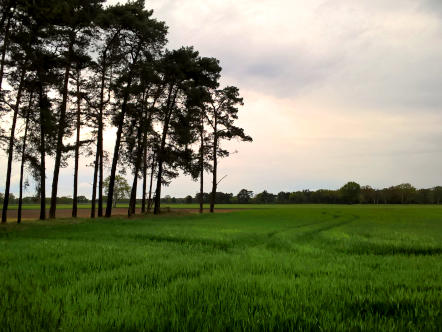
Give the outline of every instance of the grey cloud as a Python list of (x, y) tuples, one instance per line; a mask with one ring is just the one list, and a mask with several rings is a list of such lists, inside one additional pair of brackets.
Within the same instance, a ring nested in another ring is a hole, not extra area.
[(242, 84), (246, 84), (250, 88), (260, 89), (263, 93), (270, 93), (278, 97), (294, 97), (300, 94), (304, 90), (321, 83), (332, 70), (335, 64), (330, 61), (329, 63), (317, 63), (313, 62), (309, 59), (300, 57), (281, 57), (275, 56), (272, 60), (265, 57), (255, 60), (252, 64), (247, 64), (236, 60), (231, 61), (238, 65), (229, 66), (226, 71), (227, 75), (235, 76)]
[[(215, 12), (195, 17), (195, 23), (187, 27), (177, 21), (178, 13), (184, 6), (184, 1), (173, 0), (163, 3), (157, 13), (164, 15), (171, 27), (171, 44), (192, 43), (205, 55), (220, 58), (225, 74), (240, 86), (285, 98), (296, 98), (305, 91), (328, 88), (333, 98), (356, 109), (368, 107), (393, 111), (400, 109), (438, 111), (442, 104), (442, 95), (439, 90), (442, 85), (442, 47), (436, 34), (424, 27), (419, 31), (409, 31), (418, 37), (411, 35), (410, 42), (397, 45), (403, 38), (407, 38), (407, 25), (394, 26), (395, 22), (386, 24), (391, 15), (404, 15), (404, 19), (413, 19), (413, 9), (419, 20), (414, 1), (397, 2), (376, 0), (371, 2), (343, 0), (322, 2), (313, 14), (310, 24), (305, 26), (305, 31), (294, 31), (281, 29), (271, 37), (262, 38), (267, 27), (253, 27), (235, 5), (221, 7)], [(442, 1), (425, 0), (426, 7), (436, 10), (442, 8)], [(292, 33), (300, 35), (301, 41), (292, 42), (290, 37)], [(276, 20), (267, 28), (278, 27), (280, 23)], [(311, 27), (318, 30), (307, 39)], [(424, 38), (425, 42), (417, 40)]]
[(431, 13), (437, 15), (442, 16), (442, 1), (438, 0), (422, 0), (421, 3), (421, 8), (425, 10), (427, 10)]

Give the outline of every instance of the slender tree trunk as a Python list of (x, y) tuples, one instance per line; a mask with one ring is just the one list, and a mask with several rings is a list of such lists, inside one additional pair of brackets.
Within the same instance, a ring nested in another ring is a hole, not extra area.
[(45, 137), (46, 133), (45, 124), (45, 112), (44, 108), (47, 107), (46, 102), (43, 98), (47, 99), (43, 95), (43, 87), (41, 81), (40, 83), (39, 89), (40, 117), (40, 173), (40, 220), (46, 220), (46, 198), (45, 181), (46, 177), (45, 172), (45, 162), (46, 146)]
[(134, 213), (135, 215), (136, 203), (136, 195), (138, 182), (138, 174), (139, 170), (137, 166), (135, 166), (135, 172), (137, 172), (134, 176), (129, 203), (128, 212), (128, 217), (131, 217)]
[(142, 203), (141, 212), (144, 213), (146, 212), (146, 202), (147, 182), (147, 131), (145, 131), (143, 139), (143, 180), (142, 199)]
[(105, 216), (109, 218), (112, 213), (112, 198), (114, 193), (114, 189), (117, 166), (119, 158), (119, 153), (125, 114), (126, 114), (127, 105), (129, 98), (129, 91), (131, 87), (132, 83), (134, 66), (137, 62), (137, 59), (141, 50), (141, 44), (139, 44), (135, 55), (132, 64), (132, 66), (128, 74), (128, 80), (127, 85), (125, 89), (123, 100), (122, 108), (120, 114), (119, 113), (118, 125), (116, 141), (115, 145), (110, 177), (109, 182), (108, 195), (107, 199), (106, 212)]
[(95, 218), (96, 202), (97, 182), (99, 183), (98, 206), (98, 216), (101, 217), (103, 209), (102, 210), (103, 198), (102, 194), (103, 180), (103, 138), (102, 140), (103, 132), (103, 122), (104, 100), (105, 81), (106, 73), (106, 52), (105, 50), (103, 57), (101, 76), (100, 96), (98, 118), (97, 117), (98, 127), (96, 147), (96, 154), (94, 168), (93, 184), (92, 203), (91, 217)]
[(115, 143), (113, 159), (110, 177), (109, 181), (108, 196), (107, 201), (106, 212), (105, 217), (111, 217), (112, 211), (112, 199), (114, 192), (115, 179), (116, 175), (117, 166), (119, 158), (119, 154), (121, 139), (122, 131), (123, 129), (124, 119), (126, 112), (127, 104), (129, 97), (129, 91), (131, 84), (131, 75), (128, 84), (123, 101), (121, 113), (119, 114), (117, 134), (116, 135), (116, 143)]
[(149, 211), (151, 210), (152, 202), (152, 197), (153, 181), (156, 165), (156, 157), (155, 152), (152, 157), (151, 173), (150, 178), (150, 184), (148, 201), (148, 205), (147, 210)]
[(131, 190), (131, 194), (129, 203), (128, 214), (129, 218), (132, 214), (135, 214), (136, 204), (136, 198), (138, 178), (143, 149), (142, 150), (141, 133), (142, 128), (141, 126), (138, 130), (137, 141), (138, 142), (137, 153), (135, 162), (134, 177), (133, 184)]
[(154, 214), (160, 214), (160, 203), (161, 195), (162, 177), (163, 165), (165, 145), (166, 145), (166, 140), (169, 128), (169, 124), (172, 113), (172, 109), (175, 102), (178, 90), (173, 97), (173, 101), (171, 104), (171, 97), (173, 90), (173, 86), (170, 86), (167, 104), (167, 112), (163, 129), (161, 143), (158, 153), (157, 160), (158, 167), (157, 178), (157, 182), (156, 186), (155, 195)]
[(103, 140), (103, 129), (102, 114), (100, 115), (101, 121), (101, 126), (99, 138), (99, 168), (98, 189), (98, 217), (102, 217), (103, 215), (103, 192), (104, 170), (104, 161)]
[(69, 47), (69, 51), (68, 62), (65, 68), (62, 101), (60, 113), (60, 117), (58, 127), (55, 162), (53, 175), (50, 207), (49, 218), (53, 220), (56, 216), (56, 211), (57, 197), (59, 174), (61, 163), (61, 159), (63, 151), (63, 138), (65, 133), (66, 125), (66, 115), (68, 96), (69, 79), (71, 66), (71, 57), (73, 45), (73, 40), (71, 39)]
[(124, 111), (121, 112), (119, 121), (118, 126), (115, 146), (111, 171), (109, 183), (107, 202), (106, 208), (106, 212), (105, 217), (111, 217), (112, 211), (112, 198), (114, 193), (114, 189), (116, 173), (119, 156), (119, 152), (123, 125), (126, 105), (126, 99), (123, 104)]
[(200, 189), (199, 206), (199, 213), (202, 214), (203, 212), (204, 196), (203, 179), (204, 175), (204, 171), (202, 169), (200, 172)]
[(23, 69), (21, 75), (15, 103), (13, 112), (13, 118), (9, 140), (7, 169), (5, 189), (5, 194), (3, 203), (2, 216), (2, 223), (7, 223), (7, 213), (9, 201), (10, 191), (10, 184), (11, 178), (12, 164), (14, 149), (15, 135), (15, 131), (17, 120), (18, 112), (20, 107), (20, 103), (22, 94), (24, 79), (26, 71), (27, 70)]
[[(141, 165), (141, 159), (146, 157), (146, 153), (147, 131), (146, 127), (147, 123), (147, 116), (146, 101), (148, 94), (143, 91), (142, 101), (143, 99), (143, 115), (137, 133), (137, 145), (135, 165), (133, 185), (132, 185), (130, 198), (128, 212), (129, 217), (133, 214), (135, 214), (136, 206), (136, 197), (138, 181), (138, 176)], [(145, 175), (143, 178), (143, 201), (145, 197)], [(143, 169), (144, 173), (146, 162), (144, 158)], [(149, 121), (150, 123), (150, 116)]]
[(163, 166), (162, 158), (160, 157), (158, 161), (158, 169), (157, 182), (156, 186), (155, 195), (154, 200), (155, 198), (154, 207), (154, 214), (159, 214), (160, 212), (160, 205), (161, 189), (162, 183), (161, 178), (162, 174)]
[[(99, 169), (98, 192), (98, 216), (101, 217), (103, 216), (103, 193), (104, 171), (104, 154), (103, 139), (104, 125), (103, 121), (104, 107), (104, 97), (105, 83), (106, 67), (104, 67), (102, 73), (102, 84), (100, 94), (100, 99), (99, 122), (98, 144), (99, 154)], [(110, 99), (110, 87), (109, 89), (109, 101)], [(109, 86), (112, 85), (110, 81)]]
[(77, 218), (78, 201), (78, 176), (79, 160), (80, 140), (81, 118), (81, 107), (80, 84), (80, 79), (81, 77), (79, 68), (77, 70), (77, 85), (76, 89), (77, 99), (76, 125), (76, 137), (75, 154), (74, 177), (73, 200), (72, 217)]
[(203, 206), (204, 200), (203, 202), (204, 188), (204, 138), (204, 125), (203, 118), (201, 118), (201, 125), (200, 138), (201, 142), (200, 149), (200, 192), (199, 203), (200, 207), (199, 208), (199, 213), (202, 214), (203, 212)]
[(96, 197), (97, 185), (98, 171), (99, 155), (99, 151), (97, 147), (94, 165), (94, 169), (93, 182), (92, 190), (91, 209), (91, 215), (90, 213), (91, 218), (95, 218), (96, 206)]
[(23, 144), (21, 154), (20, 178), (19, 185), (19, 202), (18, 206), (17, 223), (21, 223), (22, 212), (23, 192), (24, 167), (25, 165), (25, 158), (27, 139), (27, 135), (28, 131), (30, 114), (31, 110), (33, 97), (32, 93), (31, 93), (29, 101), (28, 109), (26, 113), (25, 130), (23, 138)]
[[(121, 29), (118, 29), (108, 43), (105, 48), (103, 52), (102, 68), (101, 75), (100, 102), (99, 115), (98, 128), (97, 149), (99, 156), (99, 167), (98, 190), (98, 216), (101, 217), (103, 216), (103, 194), (104, 172), (104, 156), (103, 139), (104, 125), (103, 121), (105, 104), (104, 100), (105, 88), (106, 74), (108, 69), (107, 62), (108, 52), (111, 46), (119, 35), (120, 35)], [(110, 66), (110, 76), (108, 94), (108, 101), (111, 97), (111, 91), (110, 87), (112, 82), (112, 66)], [(109, 197), (106, 202), (109, 203)], [(106, 205), (106, 214), (108, 209)]]
[[(141, 212), (146, 214), (146, 202), (147, 182), (147, 167), (148, 169), (147, 160), (147, 131), (145, 128), (143, 136), (143, 180), (142, 205)], [(152, 184), (153, 180), (154, 164), (154, 156), (153, 154), (152, 168), (152, 172), (150, 182), (149, 199), (147, 205), (148, 205), (147, 210), (150, 211), (151, 200)], [(155, 96), (151, 107), (154, 107), (158, 98), (160, 97), (161, 93), (161, 88), (159, 88)], [(149, 122), (151, 121), (152, 113), (149, 116)]]
[(213, 213), (214, 211), (217, 187), (217, 147), (218, 143), (217, 130), (217, 117), (215, 112), (214, 127), (214, 131), (213, 154), (213, 167), (212, 190), (210, 200), (210, 212)]
[(119, 158), (119, 152), (121, 140), (122, 131), (124, 122), (124, 118), (126, 113), (127, 104), (129, 97), (129, 90), (132, 84), (132, 81), (134, 65), (137, 61), (138, 56), (141, 49), (141, 43), (138, 47), (136, 54), (133, 60), (132, 67), (128, 75), (128, 80), (124, 95), (122, 107), (121, 111), (119, 115), (116, 141), (115, 145), (110, 177), (109, 182), (108, 193), (105, 217), (111, 217), (112, 209), (112, 199), (114, 192), (115, 179), (116, 175), (117, 166)]

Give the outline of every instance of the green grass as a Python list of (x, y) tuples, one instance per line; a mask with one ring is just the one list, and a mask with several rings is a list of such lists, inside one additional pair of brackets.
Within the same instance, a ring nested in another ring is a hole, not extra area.
[(132, 219), (118, 218), (79, 222), (69, 220), (5, 225), (0, 227), (0, 330), (9, 331), (61, 330), (76, 331), (120, 331), (155, 330), (195, 331), (257, 330), (396, 331), (438, 331), (442, 325), (442, 206), (347, 206), (299, 205), (295, 206), (264, 207), (227, 213), (198, 215), (181, 213)]

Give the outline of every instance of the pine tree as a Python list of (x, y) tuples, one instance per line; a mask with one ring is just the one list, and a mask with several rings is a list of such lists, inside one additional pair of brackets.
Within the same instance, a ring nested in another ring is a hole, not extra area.
[(252, 138), (244, 133), (243, 129), (235, 125), (234, 123), (238, 118), (238, 107), (243, 105), (243, 99), (240, 97), (238, 88), (230, 86), (220, 90), (214, 90), (212, 95), (211, 106), (209, 109), (209, 122), (212, 129), (211, 139), (212, 143), (212, 157), (213, 161), (212, 170), (212, 189), (210, 199), (210, 212), (213, 213), (214, 211), (217, 187), (219, 183), (217, 178), (218, 164), (218, 157), (227, 157), (230, 153), (226, 150), (221, 148), (220, 144), (222, 140), (230, 140), (234, 138), (237, 138), (243, 141), (251, 142)]
[(115, 179), (120, 152), (120, 148), (125, 118), (133, 91), (133, 85), (136, 79), (135, 74), (145, 59), (154, 59), (164, 45), (167, 30), (163, 22), (159, 22), (151, 18), (153, 12), (144, 10), (144, 1), (137, 1), (115, 8), (120, 11), (117, 23), (121, 25), (122, 31), (120, 38), (121, 51), (123, 55), (123, 59), (118, 69), (118, 76), (115, 82), (114, 87), (116, 101), (113, 114), (113, 123), (117, 129), (116, 138), (109, 181), (108, 194), (106, 209), (106, 217), (110, 217), (112, 212), (112, 199), (114, 188)]

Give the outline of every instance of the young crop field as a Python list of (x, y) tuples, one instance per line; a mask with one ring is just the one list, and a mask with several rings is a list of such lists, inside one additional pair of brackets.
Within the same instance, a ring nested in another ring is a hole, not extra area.
[(199, 215), (185, 211), (167, 213), (158, 217), (150, 216), (89, 220), (64, 220), (1, 225), (0, 233), (0, 331), (68, 330), (73, 331), (141, 331), (145, 330), (190, 331), (264, 330), (387, 331), (438, 331), (442, 325), (442, 206), (421, 206), (259, 205), (224, 213)]

